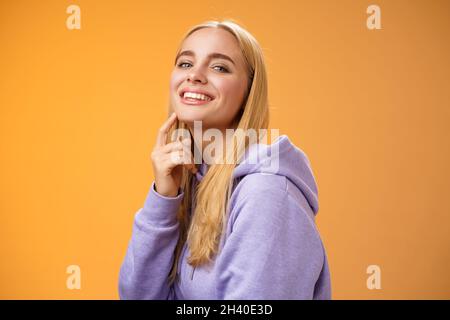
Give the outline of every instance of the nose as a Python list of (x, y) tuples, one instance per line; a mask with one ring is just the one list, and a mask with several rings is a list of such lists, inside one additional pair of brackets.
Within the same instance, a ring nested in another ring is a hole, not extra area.
[(198, 82), (204, 84), (208, 81), (207, 80), (203, 72), (198, 68), (192, 68), (189, 73), (187, 79), (188, 82)]

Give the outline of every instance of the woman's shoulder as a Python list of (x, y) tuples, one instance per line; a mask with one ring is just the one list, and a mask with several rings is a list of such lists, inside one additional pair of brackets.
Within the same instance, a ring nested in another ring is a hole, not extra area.
[(287, 136), (283, 135), (270, 145), (260, 148), (256, 145), (250, 147), (242, 162), (236, 166), (233, 176), (236, 180), (234, 193), (234, 197), (239, 200), (247, 198), (257, 199), (263, 197), (269, 194), (275, 199), (288, 197), (300, 206), (305, 207), (310, 207), (314, 213), (318, 212), (318, 190), (316, 182), (309, 159), (303, 151), (293, 144)]
[(283, 192), (283, 193), (287, 191), (287, 180), (285, 176), (279, 175), (272, 173), (256, 172), (251, 174), (241, 177), (238, 182), (234, 192), (244, 195), (258, 194), (264, 192)]
[(258, 225), (258, 220), (265, 225), (270, 225), (278, 223), (281, 221), (290, 221), (298, 226), (304, 226), (304, 228), (315, 228), (314, 223), (314, 212), (306, 199), (298, 188), (297, 188), (284, 176), (273, 174), (254, 173), (244, 177), (232, 195), (230, 210), (230, 218), (229, 222), (233, 225), (238, 219), (241, 221), (252, 221)]

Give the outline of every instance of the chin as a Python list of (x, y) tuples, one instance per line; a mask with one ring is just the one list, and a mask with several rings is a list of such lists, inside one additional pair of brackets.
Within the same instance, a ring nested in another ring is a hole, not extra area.
[(192, 125), (194, 121), (203, 121), (207, 116), (208, 112), (204, 112), (207, 111), (203, 109), (203, 110), (198, 107), (194, 106), (188, 106), (183, 105), (179, 106), (174, 107), (175, 114), (176, 113), (179, 120), (186, 123), (192, 123)]

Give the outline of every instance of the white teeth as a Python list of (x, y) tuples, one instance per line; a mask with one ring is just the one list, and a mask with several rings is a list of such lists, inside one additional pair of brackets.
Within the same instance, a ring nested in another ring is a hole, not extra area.
[(205, 95), (196, 93), (188, 92), (184, 92), (183, 98), (191, 98), (200, 100), (209, 101), (211, 100), (211, 98)]

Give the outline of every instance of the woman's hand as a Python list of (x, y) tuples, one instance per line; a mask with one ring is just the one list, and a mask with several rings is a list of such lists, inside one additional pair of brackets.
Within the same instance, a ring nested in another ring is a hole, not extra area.
[(167, 136), (168, 132), (175, 122), (177, 118), (176, 114), (173, 113), (160, 128), (155, 146), (151, 154), (151, 158), (152, 162), (155, 179), (155, 183), (156, 191), (160, 194), (167, 197), (174, 197), (178, 195), (178, 191), (181, 183), (182, 171), (182, 166), (184, 166), (194, 174), (198, 171), (194, 163), (190, 147), (191, 141), (188, 137), (181, 142), (177, 141), (166, 144)]

